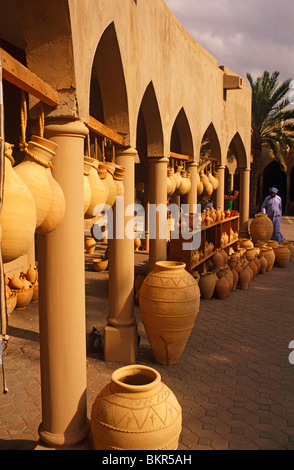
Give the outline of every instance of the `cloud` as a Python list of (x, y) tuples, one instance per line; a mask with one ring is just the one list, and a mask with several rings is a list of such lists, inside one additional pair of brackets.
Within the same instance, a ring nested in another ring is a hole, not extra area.
[(279, 71), (281, 81), (294, 77), (294, 52), (292, 34), (293, 28), (294, 6), (293, 0), (284, 0), (280, 2), (275, 2), (271, 0), (224, 0), (163, 0), (195, 40), (217, 59), (220, 65), (225, 65), (245, 78), (248, 71), (254, 77), (262, 74), (265, 69), (270, 72)]

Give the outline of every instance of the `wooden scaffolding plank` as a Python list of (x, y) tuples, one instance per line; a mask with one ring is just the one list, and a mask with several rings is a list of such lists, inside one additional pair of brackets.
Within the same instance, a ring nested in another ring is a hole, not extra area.
[(170, 152), (170, 157), (178, 160), (183, 160), (188, 161), (192, 160), (192, 157), (191, 157), (187, 155), (179, 154), (174, 152)]
[(53, 107), (57, 107), (59, 104), (59, 97), (58, 92), (15, 59), (4, 50), (0, 48), (1, 61), (2, 65), (2, 74), (3, 78), (28, 93), (34, 96), (43, 102)]
[(91, 116), (89, 116), (89, 121), (87, 125), (88, 128), (95, 133), (110, 140), (114, 143), (118, 145), (125, 146), (125, 138), (111, 129), (106, 126), (102, 123)]

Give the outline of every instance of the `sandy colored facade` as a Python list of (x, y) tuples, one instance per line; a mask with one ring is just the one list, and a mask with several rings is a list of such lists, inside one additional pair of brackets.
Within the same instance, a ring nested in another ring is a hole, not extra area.
[[(240, 177), (240, 236), (248, 235), (251, 117), (251, 93), (244, 80), (220, 64), (189, 35), (162, 0), (21, 0), (17, 2), (2, 2), (1, 48), (6, 44), (17, 47), (18, 54), (23, 54), (28, 68), (59, 92), (60, 105), (55, 109), (45, 105), (45, 136), (58, 144), (53, 173), (63, 190), (66, 204), (64, 220), (55, 231), (45, 236), (38, 236), (38, 262), (40, 277), (40, 337), (42, 392), (42, 422), (40, 426), (40, 438), (51, 447), (77, 447), (87, 440), (89, 429), (86, 406), (86, 377), (83, 182), (83, 159), (88, 132), (89, 116), (93, 116), (125, 139), (125, 147), (116, 146), (116, 163), (125, 167), (125, 204), (134, 202), (136, 183), (144, 180), (148, 193), (148, 203), (166, 204), (166, 175), (171, 152), (190, 156), (187, 165), (193, 174), (189, 203), (197, 203), (196, 172), (204, 135), (209, 140), (220, 182), (215, 199), (218, 206), (224, 207), (225, 168), (228, 149), (236, 156)], [(133, 311), (134, 303), (134, 243), (125, 237), (121, 240), (112, 239), (109, 248), (109, 313), (105, 330), (105, 360), (132, 363), (136, 360), (137, 329)], [(166, 240), (150, 240), (150, 269), (157, 261), (166, 259)], [(39, 104), (37, 99), (30, 96), (29, 106), (31, 123), (38, 118)], [(17, 142), (18, 134), (7, 128), (7, 134)], [(130, 218), (124, 217), (125, 226)]]

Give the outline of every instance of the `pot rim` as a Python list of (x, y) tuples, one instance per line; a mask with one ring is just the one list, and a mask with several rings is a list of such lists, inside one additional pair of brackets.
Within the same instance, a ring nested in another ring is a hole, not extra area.
[(173, 270), (181, 269), (186, 267), (186, 265), (184, 262), (176, 261), (158, 261), (154, 264), (158, 267), (162, 269), (166, 269)]
[[(143, 392), (152, 389), (156, 386), (161, 382), (161, 377), (160, 373), (156, 370), (148, 366), (135, 364), (133, 365), (128, 365), (120, 368), (114, 371), (111, 376), (111, 381), (122, 389), (126, 391), (138, 391)], [(140, 375), (151, 379), (150, 381), (141, 385), (140, 384), (136, 385), (128, 383), (126, 381), (128, 377), (134, 377)]]

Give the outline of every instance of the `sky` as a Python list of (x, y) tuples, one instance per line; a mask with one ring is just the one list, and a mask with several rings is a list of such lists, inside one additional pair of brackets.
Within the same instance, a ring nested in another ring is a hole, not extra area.
[(279, 81), (281, 82), (287, 79), (294, 79), (294, 0), (163, 0), (193, 38), (211, 54), (217, 59), (219, 66), (224, 65), (245, 79), (248, 72), (255, 79), (266, 70), (271, 73), (275, 71), (280, 71)]

